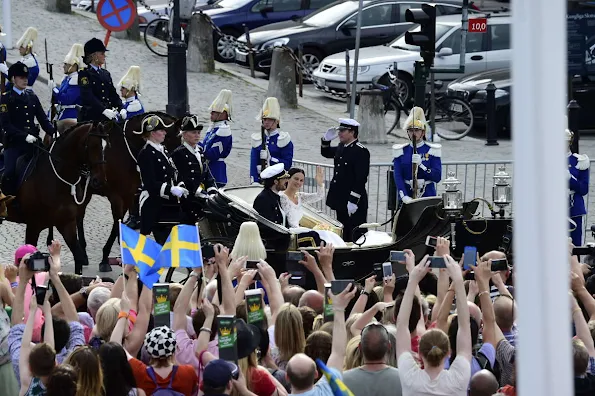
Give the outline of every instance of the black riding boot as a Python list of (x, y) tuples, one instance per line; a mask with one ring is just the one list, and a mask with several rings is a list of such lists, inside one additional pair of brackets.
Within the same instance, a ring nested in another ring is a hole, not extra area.
[(139, 207), (138, 202), (139, 204), (140, 193), (136, 193), (135, 196), (134, 202), (132, 206), (129, 210), (129, 215), (124, 224), (129, 227), (133, 229), (137, 229), (140, 228), (140, 222)]

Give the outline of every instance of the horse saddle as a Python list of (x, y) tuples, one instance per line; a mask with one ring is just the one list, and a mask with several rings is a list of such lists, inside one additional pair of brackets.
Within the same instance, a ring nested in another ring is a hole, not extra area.
[[(39, 156), (38, 151), (34, 153), (27, 153), (20, 156), (17, 160), (15, 170), (15, 180), (12, 186), (7, 186), (7, 191), (11, 193), (16, 193), (20, 187), (27, 179), (33, 172), (36, 166), (37, 160)], [(5, 181), (4, 176), (5, 166), (4, 161), (4, 157), (3, 152), (0, 156), (0, 180)], [(8, 191), (9, 189), (13, 191)]]

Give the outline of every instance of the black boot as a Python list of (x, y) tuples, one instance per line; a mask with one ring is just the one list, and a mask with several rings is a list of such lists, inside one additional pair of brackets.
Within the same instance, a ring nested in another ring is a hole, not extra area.
[(125, 225), (132, 229), (136, 229), (140, 228), (140, 220), (138, 216), (131, 214), (130, 213), (128, 218), (124, 223)]

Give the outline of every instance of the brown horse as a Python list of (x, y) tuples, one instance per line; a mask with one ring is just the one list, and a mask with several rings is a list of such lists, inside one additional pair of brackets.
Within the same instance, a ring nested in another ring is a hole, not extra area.
[(109, 137), (100, 124), (92, 123), (84, 123), (69, 129), (53, 143), (49, 151), (40, 148), (32, 173), (19, 188), (15, 200), (8, 205), (8, 221), (26, 224), (25, 244), (37, 245), (40, 232), (55, 225), (74, 255), (76, 274), (82, 274), (83, 266), (88, 264), (88, 259), (77, 238), (76, 220), (80, 208), (78, 199), (85, 194), (84, 190), (91, 186), (98, 189), (107, 182), (106, 173), (106, 151), (109, 146)]
[[(137, 169), (136, 157), (147, 141), (141, 136), (141, 125), (144, 118), (150, 115), (157, 115), (162, 118), (165, 124), (169, 126), (164, 144), (169, 151), (180, 145), (180, 140), (177, 136), (178, 128), (178, 121), (173, 117), (165, 113), (154, 111), (132, 117), (122, 125), (109, 121), (103, 124), (110, 137), (110, 146), (106, 151), (107, 163), (106, 167), (108, 183), (99, 189), (90, 189), (86, 202), (80, 206), (77, 222), (78, 237), (82, 248), (86, 249), (86, 243), (84, 231), (84, 217), (86, 207), (91, 198), (92, 194), (104, 196), (109, 200), (114, 222), (111, 232), (103, 249), (103, 255), (99, 267), (100, 272), (112, 271), (109, 265), (109, 255), (116, 239), (119, 235), (118, 223), (133, 204), (137, 190), (140, 186), (140, 175)], [(48, 235), (48, 244), (53, 233), (51, 229)]]

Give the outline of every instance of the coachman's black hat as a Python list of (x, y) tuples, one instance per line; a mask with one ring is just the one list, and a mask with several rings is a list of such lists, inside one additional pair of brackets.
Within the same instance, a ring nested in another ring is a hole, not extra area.
[(8, 72), (8, 76), (9, 80), (16, 76), (21, 77), (28, 77), (29, 70), (27, 66), (23, 63), (19, 61), (15, 63), (9, 68)]
[(183, 118), (182, 123), (180, 129), (183, 133), (185, 131), (202, 130), (203, 126), (196, 115), (188, 115)]
[(86, 42), (84, 46), (84, 54), (85, 58), (94, 53), (99, 52), (104, 52), (108, 51), (102, 41), (96, 38), (92, 38), (92, 39)]
[(163, 121), (159, 116), (155, 115), (151, 115), (143, 119), (142, 123), (141, 130), (143, 134), (149, 133), (158, 130), (165, 130), (168, 128)]

